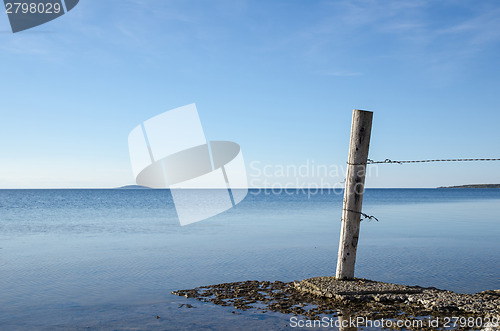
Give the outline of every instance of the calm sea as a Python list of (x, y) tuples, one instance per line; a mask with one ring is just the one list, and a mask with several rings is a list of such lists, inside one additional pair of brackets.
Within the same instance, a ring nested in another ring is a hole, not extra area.
[[(289, 316), (271, 313), (244, 312), (240, 315), (232, 313), (232, 308), (206, 304), (171, 295), (169, 291), (217, 283), (247, 280), (276, 280), (289, 281), (324, 275), (334, 275), (340, 228), (342, 193), (326, 190), (250, 191), (246, 199), (234, 208), (202, 222), (180, 228), (169, 190), (0, 190), (0, 330), (44, 329), (48, 330), (85, 329), (144, 329), (185, 330), (287, 329)], [(379, 221), (362, 221), (355, 276), (380, 281), (434, 287), (467, 293), (500, 288), (500, 189), (367, 189), (364, 200), (364, 212), (377, 217)], [(183, 303), (190, 303), (197, 308), (180, 307)]]

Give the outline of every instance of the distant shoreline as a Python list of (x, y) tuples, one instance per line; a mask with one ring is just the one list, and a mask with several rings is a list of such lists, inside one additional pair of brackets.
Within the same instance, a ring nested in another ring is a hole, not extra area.
[(127, 185), (125, 186), (124, 186), (116, 188), (117, 189), (152, 189), (149, 187), (138, 185)]
[(469, 185), (451, 186), (442, 187), (438, 187), (439, 189), (446, 188), (500, 188), (500, 184), (469, 184)]

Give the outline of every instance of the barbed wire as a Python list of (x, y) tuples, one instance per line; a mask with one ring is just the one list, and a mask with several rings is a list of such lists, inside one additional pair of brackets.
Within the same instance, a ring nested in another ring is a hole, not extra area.
[[(385, 164), (395, 164), (416, 163), (420, 163), (443, 162), (461, 162), (484, 161), (500, 161), (500, 158), (457, 158), (455, 159), (437, 159), (415, 160), (396, 160), (386, 159), (383, 161), (375, 161), (371, 159), (367, 159), (367, 163), (352, 163), (346, 162), (350, 165)], [(359, 214), (363, 217), (360, 221), (366, 220), (370, 220), (374, 219), (378, 222), (379, 220), (374, 216), (370, 215), (360, 212), (348, 209), (344, 209), (344, 211), (352, 212)], [(340, 220), (343, 221), (343, 219)]]
[(347, 164), (352, 165), (378, 164), (395, 164), (416, 163), (420, 163), (443, 162), (461, 162), (484, 161), (500, 161), (500, 158), (459, 158), (455, 159), (437, 159), (415, 160), (396, 160), (386, 159), (383, 161), (375, 161), (369, 158), (366, 163), (351, 163), (347, 162)]
[[(484, 161), (500, 161), (500, 158), (471, 158), (467, 159), (441, 159), (419, 160), (396, 160), (386, 159), (383, 161), (375, 161), (371, 159), (367, 159), (366, 163), (351, 163), (347, 162), (347, 164), (352, 165), (380, 164), (397, 163), (395, 164), (414, 163), (420, 163), (443, 162), (461, 162)], [(360, 214), (363, 218), (362, 217), (361, 221), (366, 220), (370, 220), (375, 219), (378, 223), (378, 219), (374, 216), (370, 215), (357, 211), (349, 209), (344, 209), (344, 211), (348, 211), (352, 213)]]
[[(378, 222), (379, 220), (374, 216), (368, 215), (364, 213), (348, 209), (344, 209), (344, 211), (346, 211), (355, 213), (359, 214), (363, 217), (365, 218), (361, 219), (361, 221), (362, 221), (366, 219), (370, 220), (374, 219)], [(341, 220), (342, 222), (342, 219)]]

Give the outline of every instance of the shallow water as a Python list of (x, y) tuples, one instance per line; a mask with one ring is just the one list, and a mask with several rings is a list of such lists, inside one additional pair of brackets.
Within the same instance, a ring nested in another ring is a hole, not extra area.
[[(289, 316), (269, 313), (248, 312), (233, 314), (234, 309), (209, 305), (171, 295), (169, 291), (203, 285), (252, 279), (288, 281), (335, 273), (340, 224), (342, 191), (251, 191), (245, 200), (231, 210), (204, 221), (183, 227), (179, 226), (169, 190), (0, 190), (0, 329), (93, 329), (188, 329), (192, 328), (220, 329), (287, 328)], [(467, 293), (500, 288), (500, 189), (367, 189), (364, 200), (364, 212), (380, 219), (362, 223), (355, 276), (389, 282), (434, 287)], [(198, 308), (178, 307), (187, 301)]]

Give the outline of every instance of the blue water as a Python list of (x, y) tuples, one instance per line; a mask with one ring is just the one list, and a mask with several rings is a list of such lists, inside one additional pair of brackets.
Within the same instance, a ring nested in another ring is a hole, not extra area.
[[(248, 312), (239, 315), (231, 313), (234, 309), (201, 303), (171, 295), (169, 291), (204, 285), (253, 279), (290, 281), (323, 275), (334, 275), (340, 228), (342, 192), (325, 190), (251, 191), (245, 200), (231, 210), (204, 221), (183, 227), (179, 226), (169, 190), (0, 190), (0, 329), (16, 330), (35, 329), (160, 329), (171, 330), (201, 328), (217, 330), (286, 328), (289, 316)], [(466, 293), (500, 288), (500, 189), (368, 189), (364, 198), (363, 211), (380, 219), (362, 223), (355, 276), (388, 282), (435, 287)], [(187, 301), (198, 308), (178, 308)]]

